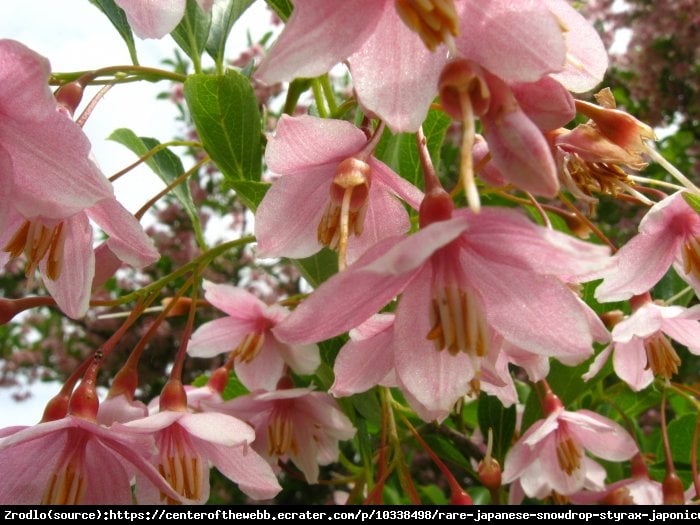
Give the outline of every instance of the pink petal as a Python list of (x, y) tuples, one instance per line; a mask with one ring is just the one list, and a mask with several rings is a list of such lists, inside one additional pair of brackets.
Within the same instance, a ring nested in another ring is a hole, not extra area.
[(84, 504), (99, 505), (132, 505), (132, 499), (130, 475), (125, 468), (125, 460), (97, 439), (92, 439), (86, 444), (84, 465), (86, 474)]
[(75, 319), (83, 317), (88, 309), (91, 292), (91, 287), (95, 271), (94, 252), (92, 246), (92, 230), (87, 217), (84, 213), (80, 213), (63, 221), (63, 229), (65, 233), (65, 239), (60, 273), (55, 281), (46, 277), (46, 260), (42, 261), (40, 265), (45, 286), (63, 312)]
[(241, 288), (226, 284), (218, 284), (205, 280), (203, 284), (206, 300), (241, 323), (247, 321), (252, 322), (265, 316), (267, 305), (250, 292)]
[(448, 352), (436, 350), (433, 342), (427, 339), (427, 334), (431, 331), (430, 310), (432, 304), (433, 274), (428, 266), (420, 272), (403, 293), (396, 314), (393, 349), (397, 376), (402, 390), (418, 404), (411, 404), (420, 417), (426, 421), (442, 421), (448, 416), (457, 401), (469, 392), (469, 383), (475, 372), (470, 356), (464, 354), (452, 355)]
[(224, 317), (206, 323), (197, 328), (193, 334), (187, 349), (188, 354), (193, 357), (212, 357), (224, 353), (229, 353), (236, 349), (246, 335), (252, 332), (255, 327), (252, 323), (229, 317)]
[(347, 263), (351, 264), (358, 259), (366, 250), (385, 238), (405, 234), (410, 230), (410, 222), (403, 204), (382, 185), (376, 183), (371, 186), (369, 193), (369, 201), (367, 207), (362, 234), (358, 237), (353, 235), (348, 239)]
[(132, 266), (139, 268), (150, 265), (159, 259), (160, 255), (155, 248), (151, 239), (146, 235), (137, 219), (120, 204), (117, 199), (104, 199), (87, 210), (88, 216), (100, 226), (109, 236), (107, 243), (110, 249), (119, 259)]
[(626, 343), (636, 337), (644, 338), (660, 330), (663, 322), (660, 309), (651, 304), (647, 304), (640, 307), (628, 317), (615, 325), (612, 332), (614, 341)]
[(460, 55), (481, 65), (509, 83), (522, 82), (534, 82), (544, 75), (561, 69), (565, 62), (566, 46), (557, 20), (543, 4), (536, 0), (522, 0), (515, 3), (508, 0), (495, 0), (488, 2), (457, 2), (461, 22), (460, 35), (456, 40), (457, 48)]
[(268, 191), (257, 209), (255, 216), (255, 234), (258, 242), (257, 255), (262, 258), (277, 257), (301, 258), (310, 256), (319, 251), (322, 246), (318, 241), (318, 226), (329, 199), (329, 192), (333, 174), (327, 166), (308, 168), (304, 174), (286, 175), (276, 180)]
[(544, 0), (547, 6), (557, 18), (559, 22), (565, 29), (564, 35), (567, 49), (567, 59), (563, 71), (551, 75), (557, 80), (563, 84), (567, 89), (576, 93), (580, 93), (590, 90), (602, 81), (608, 65), (608, 55), (602, 40), (592, 25), (565, 0)]
[(648, 360), (643, 340), (639, 338), (634, 338), (627, 342), (620, 342), (614, 343), (613, 365), (616, 375), (628, 384), (633, 391), (639, 391), (650, 385), (654, 378), (653, 371), (647, 367)]
[(377, 0), (349, 0), (339, 3), (329, 3), (324, 0), (304, 0), (295, 2), (294, 10), (284, 30), (259, 67), (256, 76), (264, 82), (271, 83), (290, 80), (296, 77), (316, 77), (328, 71), (336, 64), (344, 60), (358, 49), (375, 29), (385, 2)]
[(533, 448), (534, 442), (531, 446), (527, 441), (530, 436), (547, 423), (548, 427), (543, 434), (545, 436), (552, 432), (550, 419), (542, 419), (535, 422), (526, 432), (522, 437), (515, 442), (506, 455), (502, 477), (503, 483), (507, 484), (512, 482), (519, 478), (523, 471), (536, 459), (537, 455)]
[(190, 413), (186, 414), (177, 421), (189, 434), (198, 439), (218, 445), (229, 447), (253, 442), (255, 438), (255, 433), (251, 426), (238, 419), (228, 415), (209, 412), (203, 412), (201, 413)]
[(115, 3), (125, 11), (129, 24), (136, 35), (143, 39), (151, 38), (158, 39), (171, 32), (178, 24), (183, 17), (185, 12), (186, 0), (115, 0)]
[(48, 87), (49, 66), (48, 61), (21, 44), (11, 40), (0, 40), (0, 113), (4, 116), (0, 122), (0, 141), (6, 154), (11, 158), (12, 168), (9, 172), (14, 182), (12, 205), (26, 217), (65, 218), (74, 214), (102, 199), (112, 197), (112, 186), (88, 157), (90, 150), (90, 143), (80, 127), (63, 113), (57, 111), (56, 102)]
[(550, 149), (539, 128), (519, 109), (495, 115), (489, 114), (483, 116), (484, 134), (488, 142), (493, 162), (507, 180), (523, 190), (547, 197), (554, 197), (559, 189), (556, 167)]
[(315, 484), (318, 482), (319, 466), (317, 459), (317, 444), (315, 439), (311, 421), (302, 421), (296, 420), (294, 423), (294, 439), (298, 445), (297, 450), (293, 451), (289, 455), (295, 465), (303, 472), (306, 479), (309, 484)]
[(305, 414), (310, 419), (314, 421), (320, 426), (319, 435), (330, 437), (337, 440), (345, 440), (350, 439), (355, 435), (356, 431), (352, 423), (340, 409), (337, 403), (334, 399), (324, 392), (307, 391), (306, 395), (302, 396), (297, 400), (295, 405), (298, 411)]
[(577, 438), (581, 445), (597, 457), (611, 461), (623, 461), (628, 459), (638, 452), (638, 448), (631, 436), (618, 424), (606, 418), (588, 410), (579, 410), (575, 412), (564, 412), (561, 417), (569, 423), (568, 431)]
[(538, 275), (533, 272), (510, 266), (501, 265), (493, 261), (464, 254), (461, 260), (464, 267), (470, 269), (469, 279), (479, 291), (485, 306), (488, 323), (508, 342), (530, 352), (540, 355), (584, 359), (592, 354), (592, 336), (587, 317), (579, 301), (569, 288), (555, 277)]
[(305, 375), (313, 374), (321, 363), (320, 351), (317, 345), (313, 344), (301, 345), (289, 345), (279, 342), (272, 335), (271, 340), (276, 346), (276, 350), (282, 357), (287, 365), (298, 374)]
[(112, 397), (109, 397), (99, 404), (97, 419), (98, 423), (105, 426), (110, 426), (114, 423), (121, 423), (137, 419), (143, 418), (148, 416), (148, 408), (143, 402), (136, 400), (130, 400), (123, 394)]
[(610, 344), (604, 349), (599, 353), (597, 354), (589, 367), (588, 371), (581, 376), (584, 381), (588, 381), (594, 377), (600, 372), (610, 356), (612, 352), (614, 344)]
[(117, 271), (122, 266), (122, 262), (110, 249), (107, 242), (103, 242), (94, 250), (95, 260), (95, 275), (93, 279), (92, 287), (93, 291), (100, 289)]
[(373, 157), (370, 157), (369, 162), (372, 169), (372, 173), (373, 181), (382, 185), (395, 194), (408, 204), (415, 210), (418, 210), (425, 194), (415, 186), (397, 174), (383, 162), (379, 161)]
[(565, 126), (575, 117), (576, 111), (573, 97), (561, 84), (549, 76), (545, 76), (536, 82), (511, 85), (514, 94), (521, 108), (530, 120), (541, 130), (545, 132)]
[(377, 23), (376, 30), (349, 60), (351, 72), (359, 102), (367, 110), (383, 119), (393, 133), (417, 131), (427, 115), (430, 104), (437, 94), (437, 80), (447, 60), (447, 54), (443, 48), (431, 53), (425, 46), (416, 33), (409, 29), (399, 17), (392, 2), (383, 2), (384, 8)]
[(250, 497), (257, 500), (271, 499), (279, 493), (281, 488), (269, 464), (249, 447), (244, 446), (228, 447), (214, 446), (207, 442), (197, 444), (217, 469), (223, 474), (237, 484), (241, 491)]
[(600, 302), (608, 302), (624, 300), (636, 295), (649, 291), (663, 276), (669, 268), (680, 245), (682, 238), (666, 234), (662, 230), (651, 234), (640, 233), (625, 244), (613, 257), (609, 266), (598, 274), (604, 279), (595, 292), (595, 298)]
[[(662, 331), (675, 340), (684, 345), (694, 354), (700, 354), (700, 323), (697, 322), (700, 315), (700, 305), (696, 305), (690, 308), (684, 309), (678, 316), (673, 318), (664, 316), (665, 318), (662, 322)], [(663, 308), (664, 314), (672, 307)]]
[(384, 380), (394, 368), (394, 358), (391, 344), (393, 336), (393, 315), (379, 314), (374, 316), (354, 330), (350, 332), (351, 340), (340, 349), (334, 364), (334, 370), (335, 380), (329, 392), (338, 398), (366, 391), (376, 385), (382, 384), (387, 386)]
[(466, 229), (466, 223), (458, 218), (431, 225), (404, 239), (392, 238), (383, 241), (366, 252), (363, 257), (345, 271), (334, 276), (324, 283), (293, 312), (272, 330), (281, 341), (296, 343), (320, 341), (349, 330), (365, 321), (387, 303), (409, 282), (420, 267), (436, 250), (452, 241)]
[(279, 350), (280, 345), (268, 331), (259, 354), (252, 361), (245, 363), (238, 360), (235, 364), (235, 368), (236, 374), (245, 387), (252, 391), (260, 389), (265, 390), (275, 390), (279, 379), (284, 375), (285, 367), (285, 362)]
[[(311, 167), (339, 163), (346, 158), (356, 155), (366, 143), (367, 139), (363, 132), (351, 123), (343, 120), (325, 119), (306, 115), (297, 117), (283, 115), (278, 122), (275, 134), (269, 138), (265, 153), (265, 160), (271, 172), (282, 175), (303, 173)], [(330, 167), (329, 185), (335, 170), (335, 166)]]

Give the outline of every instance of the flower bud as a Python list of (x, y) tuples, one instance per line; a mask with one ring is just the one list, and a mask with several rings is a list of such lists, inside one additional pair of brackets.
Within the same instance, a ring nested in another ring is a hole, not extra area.
[(84, 88), (78, 81), (74, 81), (61, 86), (54, 94), (59, 107), (65, 109), (71, 117), (74, 114), (82, 99)]
[(491, 491), (499, 489), (501, 486), (501, 477), (502, 471), (499, 462), (492, 457), (486, 457), (480, 461), (477, 470), (479, 477), (479, 479), (484, 486)]
[(466, 492), (462, 490), (458, 492), (453, 492), (450, 499), (450, 504), (455, 505), (473, 505), (473, 500), (470, 495)]
[(668, 505), (681, 505), (685, 503), (684, 487), (682, 481), (674, 471), (668, 471), (662, 484), (663, 498), (663, 504)]

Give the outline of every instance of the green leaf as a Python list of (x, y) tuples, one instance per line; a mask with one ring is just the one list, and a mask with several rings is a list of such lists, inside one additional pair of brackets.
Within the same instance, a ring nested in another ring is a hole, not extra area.
[(700, 214), (700, 196), (687, 192), (683, 192), (682, 195), (687, 204), (695, 211)]
[(229, 400), (249, 393), (249, 390), (241, 383), (240, 379), (236, 375), (234, 370), (231, 370), (228, 380), (221, 395), (222, 395), (223, 400)]
[[(415, 135), (411, 133), (392, 134), (388, 129), (383, 135), (375, 151), (375, 156), (397, 172), (402, 177), (418, 187), (422, 187), (422, 172)], [(423, 130), (426, 137), (428, 149), (436, 171), (439, 167), (439, 154), (450, 120), (442, 111), (430, 110), (423, 126)]]
[[(185, 172), (180, 158), (168, 149), (163, 149), (148, 158), (145, 162), (161, 179), (167, 186), (171, 183)], [(131, 130), (124, 128), (116, 129), (108, 138), (125, 146), (141, 158), (160, 144), (156, 139), (147, 137), (139, 137)], [(185, 180), (171, 190), (180, 202), (197, 229), (200, 229), (199, 216), (193, 201), (189, 186)]]
[(479, 399), (478, 408), (478, 419), (480, 428), (483, 435), (486, 439), (490, 428), (493, 433), (493, 444), (492, 455), (503, 466), (505, 455), (511, 444), (515, 430), (516, 422), (516, 411), (514, 405), (508, 408), (504, 407), (498, 398), (486, 394), (482, 392)]
[[(672, 457), (677, 468), (683, 465), (691, 465), (691, 457), (693, 436), (696, 426), (697, 414), (687, 414), (668, 423), (667, 429)], [(658, 445), (656, 453), (658, 458), (664, 458), (663, 445), (662, 440)], [(700, 442), (697, 451), (700, 455)]]
[(187, 0), (187, 5), (184, 16), (180, 23), (170, 34), (178, 45), (192, 60), (197, 70), (200, 59), (208, 40), (212, 17), (211, 13), (204, 12), (199, 6), (195, 0)]
[(266, 0), (268, 5), (283, 21), (287, 21), (293, 10), (293, 6), (290, 0)]
[(235, 71), (230, 70), (224, 75), (210, 75), (200, 74), (190, 75), (184, 85), (185, 98), (200, 138), (206, 150), (222, 172), (229, 183), (242, 180), (251, 181), (259, 181), (261, 176), (261, 160), (262, 156), (261, 139), (261, 119), (256, 98), (248, 78)]
[(134, 37), (130, 26), (127, 20), (125, 12), (115, 4), (114, 0), (90, 0), (90, 2), (103, 12), (117, 30), (127, 46), (132, 59), (136, 64), (136, 51)]
[(337, 272), (337, 253), (327, 248), (323, 248), (319, 253), (307, 258), (293, 260), (303, 276), (312, 286), (317, 287), (328, 278)]
[(223, 2), (215, 2), (212, 6), (211, 23), (208, 39), (206, 43), (206, 51), (215, 61), (221, 67), (223, 63), (226, 43), (230, 32), (234, 24), (238, 19), (253, 2), (253, 0), (227, 0)]
[(269, 183), (257, 181), (239, 180), (231, 180), (227, 182), (250, 210), (255, 211), (271, 185)]

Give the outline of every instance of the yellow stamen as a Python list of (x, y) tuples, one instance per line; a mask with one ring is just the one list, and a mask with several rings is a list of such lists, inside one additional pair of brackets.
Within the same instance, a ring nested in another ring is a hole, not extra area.
[(457, 36), (459, 32), (459, 21), (453, 0), (396, 0), (395, 6), (399, 15), (405, 24), (418, 35), (429, 50), (434, 51), (442, 42), (451, 42), (453, 36)]
[(27, 259), (27, 266), (25, 272), (26, 277), (31, 277), (42, 260), (46, 260), (46, 277), (52, 280), (56, 280), (60, 274), (61, 269), (66, 235), (63, 221), (52, 227), (47, 227), (39, 221), (25, 221), (2, 250), (8, 252), (13, 259), (24, 253)]
[[(170, 485), (174, 491), (188, 499), (197, 500), (202, 497), (204, 486), (204, 470), (201, 458), (189, 450), (178, 430), (173, 430), (173, 434), (168, 438), (168, 443), (161, 447), (161, 455), (158, 470)], [(170, 504), (179, 503), (161, 492), (161, 500)]]
[(251, 362), (259, 353), (263, 345), (265, 339), (265, 335), (263, 331), (258, 332), (254, 332), (247, 334), (239, 345), (233, 350), (232, 355), (234, 358), (238, 357), (240, 362), (245, 363)]
[(666, 379), (670, 379), (673, 375), (677, 373), (681, 361), (667, 337), (660, 332), (656, 332), (644, 340), (644, 346), (647, 354), (648, 366), (654, 373)]
[(332, 249), (337, 249), (339, 257), (339, 267), (342, 271), (346, 265), (347, 244), (351, 233), (357, 236), (362, 234), (368, 202), (368, 196), (371, 180), (371, 169), (368, 163), (350, 156), (339, 164), (330, 189), (330, 199), (317, 228), (317, 238), (320, 243)]
[(41, 504), (64, 505), (70, 505), (81, 504), (87, 487), (83, 462), (84, 444), (84, 437), (72, 435), (77, 439), (69, 440), (70, 451), (60, 465), (54, 472), (51, 477), (41, 501)]
[(298, 452), (298, 446), (294, 438), (293, 431), (293, 423), (291, 419), (285, 415), (279, 412), (275, 412), (272, 416), (267, 430), (268, 440), (268, 455), (273, 456), (282, 456), (290, 450), (294, 453)]
[(576, 470), (580, 468), (582, 456), (582, 452), (576, 443), (566, 434), (562, 439), (558, 439), (556, 445), (556, 453), (558, 462), (560, 467), (567, 475), (571, 475)]
[(689, 275), (691, 275), (697, 279), (700, 279), (700, 238), (691, 236), (686, 239), (682, 249), (682, 255), (684, 268), (684, 272)]
[(430, 319), (432, 327), (426, 338), (433, 341), (437, 350), (447, 349), (450, 354), (455, 355), (462, 351), (474, 357), (483, 357), (487, 353), (489, 346), (489, 340), (486, 322), (478, 298), (473, 290), (468, 289), (466, 291), (456, 287), (445, 287), (436, 289)]

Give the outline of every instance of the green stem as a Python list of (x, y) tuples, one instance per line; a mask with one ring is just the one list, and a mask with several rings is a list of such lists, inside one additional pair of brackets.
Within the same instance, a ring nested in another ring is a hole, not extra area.
[(255, 237), (251, 235), (221, 244), (209, 250), (176, 270), (145, 287), (124, 296), (113, 302), (115, 305), (127, 303), (150, 293), (158, 291), (172, 281), (196, 268), (201, 268), (209, 264), (213, 259), (231, 249), (251, 243), (256, 241)]
[(326, 74), (320, 77), (320, 83), (327, 102), (329, 110), (331, 115), (335, 114), (338, 108), (328, 74)]
[[(49, 85), (62, 85), (80, 79), (81, 83), (93, 85), (115, 83), (115, 84), (143, 80), (151, 82), (157, 82), (163, 80), (169, 80), (183, 83), (188, 76), (170, 71), (155, 68), (132, 65), (120, 65), (118, 66), (111, 66), (89, 71), (82, 71), (63, 73), (55, 73), (50, 76), (49, 81)], [(96, 80), (101, 77), (110, 77), (109, 79), (101, 80)]]
[(314, 78), (311, 82), (312, 89), (317, 108), (318, 113), (321, 118), (329, 118), (329, 113), (326, 107), (322, 89), (321, 84), (318, 78)]
[(201, 143), (194, 141), (188, 141), (175, 140), (163, 143), (162, 143), (154, 147), (136, 161), (118, 172), (109, 177), (109, 181), (113, 182), (137, 166), (144, 162), (157, 153), (172, 146), (182, 146), (202, 149), (203, 147)]

